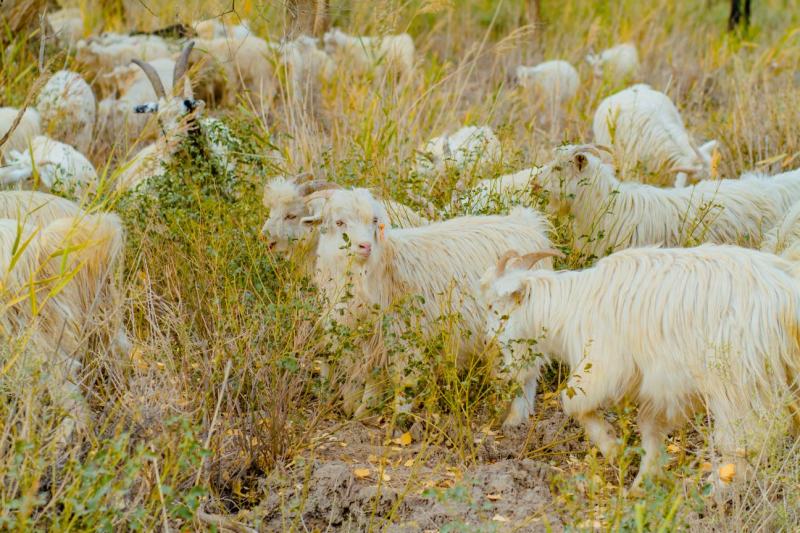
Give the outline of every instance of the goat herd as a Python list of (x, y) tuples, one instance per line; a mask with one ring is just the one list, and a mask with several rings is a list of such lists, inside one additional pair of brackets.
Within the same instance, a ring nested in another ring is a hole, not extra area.
[[(617, 455), (615, 432), (601, 411), (628, 399), (636, 402), (644, 457), (633, 486), (657, 470), (664, 437), (706, 410), (713, 420), (712, 441), (720, 459), (737, 465), (735, 476), (745, 478), (752, 458), (771, 439), (782, 439), (800, 424), (800, 170), (773, 176), (747, 174), (735, 179), (716, 179), (716, 142), (696, 147), (670, 97), (639, 83), (603, 100), (594, 118), (594, 144), (558, 147), (550, 163), (463, 187), (443, 211), (430, 206), (424, 215), (402, 204), (306, 175), (268, 179), (263, 196), (270, 215), (261, 231), (272, 254), (295, 254), (320, 291), (331, 345), (336, 346), (335, 325), (358, 326), (382, 314), (403, 349), (393, 353), (382, 379), (367, 356), (388, 337), (379, 330), (363, 339), (363, 352), (350, 356), (341, 389), (343, 410), (356, 418), (370, 411), (391, 382), (398, 412), (414, 409), (413, 387), (420, 381), (420, 348), (404, 334), (411, 327), (431, 334), (446, 315), (458, 316), (458, 334), (447, 337), (460, 365), (497, 343), (502, 353), (501, 376), (518, 381), (522, 392), (511, 404), (504, 426), (524, 424), (533, 410), (540, 370), (551, 359), (572, 369), (562, 397), (564, 410), (582, 424), (589, 438), (610, 461)], [(415, 45), (408, 34), (378, 38), (352, 37), (333, 29), (323, 38), (324, 50), (309, 36), (274, 44), (254, 36), (246, 25), (227, 26), (211, 20), (196, 25), (197, 38), (178, 51), (175, 43), (154, 35), (105, 35), (78, 41), (68, 14), (54, 14), (49, 21), (95, 82), (92, 88), (77, 72), (59, 71), (43, 86), (34, 109), (0, 108), (0, 132), (5, 132), (0, 179), (6, 188), (41, 188), (82, 199), (105, 184), (83, 152), (125, 135), (152, 141), (117, 168), (113, 189), (141, 193), (163, 174), (183, 135), (199, 126), (222, 167), (234, 166), (220, 138), (231, 135), (222, 122), (203, 115), (205, 99), (225, 106), (240, 91), (267, 110), (276, 88), (275, 64), (285, 65), (291, 89), (310, 102), (320, 80), (332, 79), (340, 62), (363, 69), (394, 69), (400, 77), (412, 75)], [(2, 255), (5, 270), (3, 328), (15, 338), (24, 337), (47, 369), (51, 398), (72, 415), (61, 426), (63, 440), (92, 416), (76, 383), (90, 334), (123, 357), (131, 348), (119, 311), (123, 291), (118, 280), (125, 234), (118, 216), (108, 213), (85, 214), (76, 203), (43, 191), (0, 192)], [(453, 169), (476, 174), (501, 158), (500, 143), (489, 126), (464, 128), (426, 143), (413, 172), (432, 179)], [(556, 108), (575, 96), (579, 82), (575, 68), (563, 60), (515, 70), (514, 82)], [(566, 207), (572, 215), (575, 251), (601, 259), (584, 271), (554, 270), (554, 259), (562, 258), (548, 216)], [(635, 46), (627, 42), (586, 59), (597, 72), (625, 79), (636, 74), (640, 63)], [(411, 321), (399, 318), (398, 310), (413, 300), (420, 313)], [(673, 188), (645, 183), (666, 173), (676, 175)], [(155, 112), (160, 126), (154, 134), (140, 116)], [(731, 481), (712, 474), (717, 487)], [(212, 59), (197, 63), (201, 51)]]

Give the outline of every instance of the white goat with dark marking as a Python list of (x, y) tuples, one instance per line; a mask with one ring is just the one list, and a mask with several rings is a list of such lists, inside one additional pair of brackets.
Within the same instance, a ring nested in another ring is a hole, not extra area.
[(660, 448), (666, 435), (707, 409), (713, 420), (712, 445), (739, 465), (736, 474), (745, 475), (744, 461), (736, 456), (739, 449), (759, 452), (770, 434), (765, 421), (775, 422), (777, 413), (779, 434), (791, 424), (800, 429), (799, 390), (800, 382), (800, 289), (790, 263), (770, 254), (729, 246), (705, 245), (688, 249), (643, 248), (619, 252), (601, 260), (593, 267), (582, 271), (529, 271), (525, 268), (487, 273), (484, 279), (486, 304), (491, 304), (492, 317), (488, 322), (488, 336), (499, 340), (508, 364), (526, 366), (530, 343), (535, 341), (535, 349), (568, 364), (573, 372), (562, 395), (564, 411), (582, 424), (588, 436), (610, 462), (619, 452), (614, 430), (600, 411), (632, 398), (639, 406), (638, 424), (645, 453), (633, 487), (658, 469)]
[(638, 84), (605, 98), (600, 104), (594, 115), (593, 128), (595, 143), (612, 147), (622, 176), (627, 177), (635, 169), (647, 175), (665, 172), (677, 173), (675, 181), (676, 188), (685, 186), (689, 177), (696, 181), (709, 177), (712, 157), (718, 141), (709, 141), (698, 148), (686, 130), (678, 110), (669, 97), (645, 84)]
[[(481, 353), (485, 346), (483, 332), (487, 315), (477, 301), (479, 279), (488, 266), (492, 265), (509, 247), (525, 252), (549, 247), (549, 226), (544, 216), (532, 209), (518, 208), (506, 216), (461, 217), (416, 228), (402, 229), (388, 228), (388, 216), (379, 202), (366, 189), (322, 191), (314, 194), (327, 199), (310, 221), (320, 224), (315, 277), (316, 283), (332, 307), (331, 320), (351, 326), (372, 318), (376, 309), (382, 314), (397, 312), (402, 305), (419, 299), (420, 316), (412, 321), (424, 333), (431, 333), (441, 317), (455, 315), (460, 334), (452, 336), (451, 352), (461, 360)], [(401, 389), (416, 384), (418, 371), (407, 365), (416, 356), (414, 347), (407, 345), (391, 364), (395, 369), (390, 376)], [(374, 384), (368, 384), (356, 414), (363, 413), (376, 393)], [(387, 321), (396, 339), (403, 339), (403, 318)], [(381, 354), (384, 348), (380, 331), (366, 343)], [(358, 401), (350, 390), (345, 399), (345, 408), (348, 412)], [(399, 410), (410, 408), (401, 391), (396, 398)], [(357, 365), (371, 367), (376, 362), (359, 360)], [(359, 376), (358, 367), (349, 370), (352, 376)]]

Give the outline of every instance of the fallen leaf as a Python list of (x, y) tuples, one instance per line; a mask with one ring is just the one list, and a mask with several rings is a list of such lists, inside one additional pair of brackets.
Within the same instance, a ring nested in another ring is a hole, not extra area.
[(702, 462), (700, 466), (700, 471), (705, 473), (706, 472), (710, 472), (713, 468), (710, 462)]
[(369, 477), (371, 472), (368, 468), (355, 468), (353, 472), (356, 477), (359, 478), (364, 478)]
[(367, 459), (369, 463), (370, 462), (373, 463), (378, 462), (378, 460), (379, 460), (377, 456), (373, 454), (369, 454)]
[(731, 483), (735, 477), (736, 471), (735, 465), (731, 462), (720, 467), (718, 471), (720, 480), (725, 483)]
[(498, 501), (502, 499), (502, 495), (500, 494), (486, 494), (486, 498), (490, 500), (491, 501)]
[(397, 444), (401, 446), (406, 446), (410, 445), (413, 439), (410, 432), (404, 432), (401, 436), (397, 438), (392, 440), (392, 443)]
[(391, 481), (391, 476), (387, 474), (384, 472), (382, 472), (381, 475), (381, 479), (386, 482)]
[(408, 459), (404, 464), (405, 467), (412, 467), (414, 464), (414, 459), (412, 458), (413, 459)]
[(501, 515), (497, 514), (492, 517), (493, 522), (494, 521), (499, 522), (509, 522), (509, 519)]

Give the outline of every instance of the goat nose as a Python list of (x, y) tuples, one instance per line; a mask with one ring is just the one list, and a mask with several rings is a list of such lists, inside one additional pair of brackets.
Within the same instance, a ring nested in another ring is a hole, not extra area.
[(369, 254), (371, 251), (371, 244), (366, 242), (363, 242), (358, 245), (359, 250), (365, 253), (365, 254)]

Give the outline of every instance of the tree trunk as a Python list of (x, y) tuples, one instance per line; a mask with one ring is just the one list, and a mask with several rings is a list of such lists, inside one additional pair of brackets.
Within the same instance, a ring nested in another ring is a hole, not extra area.
[[(735, 0), (731, 0), (731, 5), (728, 23), (728, 31), (733, 31), (738, 26), (743, 23), (745, 29), (749, 26), (751, 14), (751, 0)], [(744, 6), (742, 6), (742, 1), (744, 1)], [(744, 8), (742, 12), (742, 7)]]

